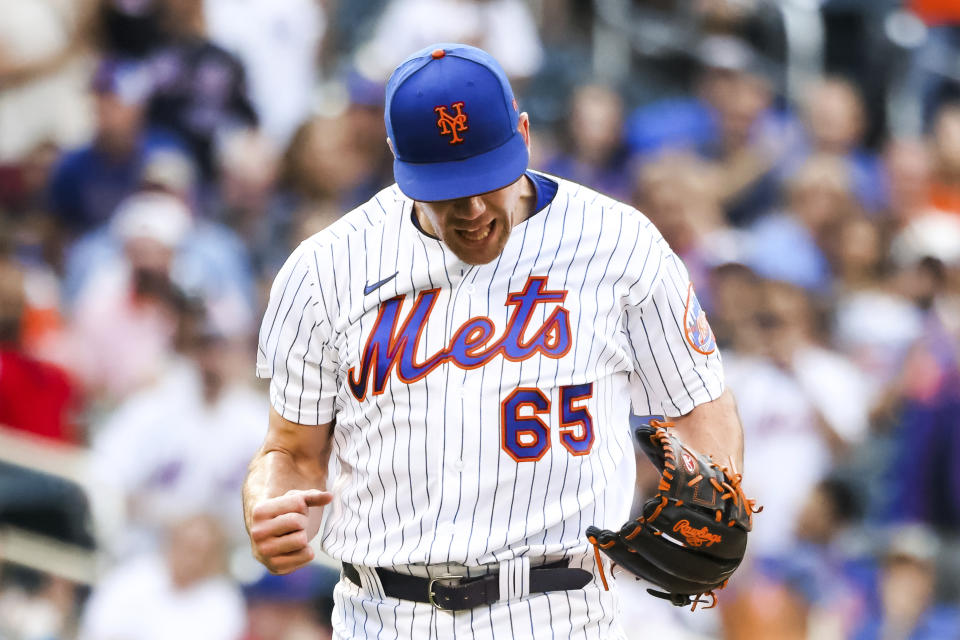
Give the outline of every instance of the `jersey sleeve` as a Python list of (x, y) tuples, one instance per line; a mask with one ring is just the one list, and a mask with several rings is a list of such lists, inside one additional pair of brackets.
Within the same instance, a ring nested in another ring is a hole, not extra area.
[(283, 418), (306, 426), (332, 422), (337, 391), (337, 358), (331, 343), (331, 325), (327, 312), (323, 288), (319, 281), (318, 267), (313, 252), (301, 245), (290, 257), (281, 269), (273, 283), (267, 308), (264, 315), (259, 335), (256, 373), (258, 377), (270, 379), (270, 403)]
[(697, 299), (686, 268), (678, 256), (671, 251), (664, 240), (657, 234), (659, 241), (652, 244), (653, 257), (659, 260), (652, 279), (631, 289), (626, 312), (627, 331), (634, 368), (630, 375), (631, 398), (634, 412), (639, 415), (663, 415), (673, 417), (684, 415), (698, 405), (716, 399), (723, 393), (724, 383), (721, 358), (711, 329)]

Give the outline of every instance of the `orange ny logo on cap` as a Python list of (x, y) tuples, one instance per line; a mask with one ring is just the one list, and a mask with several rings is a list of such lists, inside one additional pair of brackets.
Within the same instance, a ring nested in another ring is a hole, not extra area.
[(449, 114), (445, 105), (438, 105), (434, 110), (437, 114), (437, 125), (440, 130), (440, 135), (451, 135), (450, 144), (455, 144), (463, 142), (463, 138), (457, 133), (468, 130), (467, 121), (467, 114), (462, 111), (464, 103), (460, 101), (449, 106), (456, 111), (454, 116)]

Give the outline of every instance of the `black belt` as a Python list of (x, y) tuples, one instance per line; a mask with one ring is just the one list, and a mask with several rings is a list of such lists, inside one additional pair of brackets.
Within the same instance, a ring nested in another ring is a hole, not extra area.
[[(494, 603), (500, 599), (499, 573), (495, 573), (474, 577), (444, 575), (433, 578), (427, 578), (397, 573), (381, 568), (376, 568), (384, 593), (388, 597), (430, 604), (441, 610), (464, 610)], [(587, 570), (569, 568), (567, 559), (531, 568), (529, 572), (530, 593), (581, 589), (594, 578)], [(343, 574), (356, 585), (362, 587), (358, 570), (351, 564), (343, 562)], [(456, 585), (444, 585), (437, 580), (459, 580)]]

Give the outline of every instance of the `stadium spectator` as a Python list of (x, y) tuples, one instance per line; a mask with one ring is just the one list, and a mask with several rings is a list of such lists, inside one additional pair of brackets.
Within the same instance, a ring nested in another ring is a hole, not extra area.
[(732, 262), (719, 265), (710, 272), (709, 285), (711, 293), (711, 305), (708, 307), (710, 322), (720, 346), (725, 351), (730, 350), (741, 356), (752, 356), (760, 353), (762, 346), (760, 335), (754, 316), (760, 305), (760, 279), (752, 270), (740, 263)]
[(853, 211), (850, 177), (846, 164), (837, 156), (813, 156), (788, 181), (784, 210), (761, 219), (750, 229), (749, 252), (746, 263), (763, 277), (784, 280), (814, 292), (827, 294), (831, 283), (831, 273), (825, 250), (834, 237), (835, 230)]
[(899, 394), (889, 392), (891, 385), (895, 386), (910, 348), (923, 332), (922, 311), (910, 300), (919, 293), (918, 286), (927, 280), (910, 276), (917, 273), (913, 267), (927, 254), (949, 258), (960, 243), (960, 230), (952, 217), (933, 208), (930, 202), (930, 164), (927, 149), (919, 142), (908, 139), (895, 139), (888, 144), (884, 157), (889, 187), (889, 206), (884, 220), (873, 223), (855, 217), (842, 224), (836, 236), (840, 241), (833, 244), (831, 260), (837, 276), (833, 334), (834, 342), (866, 375), (874, 413), (887, 421), (891, 410), (899, 401)]
[(100, 580), (85, 608), (79, 634), (80, 640), (110, 640), (116, 638), (136, 638), (144, 640), (240, 640), (245, 626), (244, 605), (239, 587), (227, 576), (224, 538), (218, 522), (209, 516), (198, 515), (183, 518), (169, 528), (168, 543), (163, 553), (146, 554), (119, 564)]
[[(955, 245), (953, 259), (945, 263), (931, 256), (930, 245), (913, 247), (901, 259), (911, 260), (902, 269), (899, 285), (912, 302), (921, 322), (921, 330), (904, 357), (896, 378), (885, 390), (885, 403), (880, 405), (892, 422), (893, 456), (887, 473), (891, 489), (885, 514), (890, 518), (922, 521), (945, 531), (960, 532), (960, 474), (956, 470), (960, 461), (960, 412), (960, 358), (957, 302), (950, 288), (949, 279), (960, 264), (960, 250)], [(938, 245), (946, 233), (943, 229), (932, 229), (930, 240)], [(952, 228), (953, 238), (960, 241), (960, 229)], [(916, 497), (907, 503), (902, 500), (915, 491)], [(911, 447), (909, 453), (900, 450), (905, 446)]]
[(840, 299), (834, 311), (835, 317), (833, 331), (834, 342), (840, 352), (847, 356), (865, 376), (871, 405), (876, 413), (877, 404), (887, 399), (887, 388), (899, 377), (906, 354), (923, 331), (922, 314), (894, 286), (886, 285), (881, 287), (861, 290)]
[[(0, 254), (0, 428), (45, 439), (50, 442), (75, 443), (84, 438), (78, 427), (77, 414), (81, 405), (78, 390), (62, 369), (36, 359), (25, 352), (22, 343), (22, 330), (28, 307), (23, 270), (9, 257)], [(93, 541), (89, 527), (89, 514), (86, 497), (82, 489), (74, 483), (16, 465), (0, 462), (0, 528), (10, 525), (48, 537), (91, 548)], [(41, 605), (25, 595), (23, 606)]]
[(247, 0), (243, 2), (228, 0), (204, 0), (208, 36), (213, 42), (230, 52), (242, 62), (249, 82), (250, 97), (260, 118), (263, 131), (275, 146), (284, 147), (299, 125), (309, 117), (319, 79), (320, 50), (326, 27), (326, 16), (321, 0)]
[(247, 604), (248, 630), (243, 640), (296, 640), (300, 638), (311, 638), (315, 640), (331, 640), (333, 631), (330, 621), (330, 614), (333, 604), (331, 594), (339, 576), (337, 572), (325, 567), (311, 565), (289, 575), (272, 575), (266, 572), (259, 580), (243, 588)]
[(834, 477), (828, 477), (815, 485), (804, 499), (795, 524), (796, 543), (781, 554), (761, 556), (753, 553), (749, 579), (740, 581), (721, 605), (727, 638), (849, 638), (852, 630), (861, 624), (866, 613), (866, 583), (871, 579), (872, 561), (859, 538), (862, 533), (855, 528), (860, 512), (857, 497), (848, 484)]
[(960, 624), (960, 612), (957, 607), (938, 603), (935, 589), (938, 552), (942, 547), (935, 535), (927, 529), (913, 526), (901, 529), (895, 532), (888, 546), (882, 554), (879, 580), (877, 586), (879, 607), (851, 637), (855, 640), (882, 640), (886, 638), (908, 638), (912, 640), (938, 640), (955, 636)]
[(21, 269), (11, 258), (0, 255), (0, 425), (60, 441), (75, 442), (81, 437), (76, 428), (74, 412), (79, 409), (79, 393), (64, 371), (53, 365), (37, 360), (26, 353), (23, 344), (23, 328), (28, 309), (24, 275)]
[(99, 265), (84, 283), (78, 294), (60, 356), (92, 396), (111, 404), (153, 380), (163, 368), (171, 346), (175, 327), (175, 303), (177, 292), (171, 277), (171, 269), (176, 250), (182, 243), (191, 223), (189, 210), (177, 200), (157, 194), (137, 194), (122, 203), (109, 229), (123, 249), (121, 254)]
[(560, 175), (620, 199), (630, 198), (631, 193), (631, 176), (626, 151), (622, 139), (623, 115), (623, 104), (619, 95), (608, 87), (600, 85), (583, 85), (578, 87), (571, 99), (566, 129), (567, 149), (544, 163), (543, 168), (546, 172)]
[(931, 187), (931, 203), (934, 208), (960, 216), (960, 102), (944, 103), (937, 112), (929, 139), (932, 151), (933, 169), (933, 179)]
[(219, 147), (217, 155), (219, 180), (216, 201), (209, 206), (212, 217), (234, 230), (249, 252), (254, 272), (258, 274), (278, 268), (284, 260), (290, 245), (291, 205), (289, 197), (278, 189), (280, 157), (275, 147), (267, 137), (255, 130), (238, 130), (225, 138)]
[[(733, 326), (733, 345), (747, 344), (755, 350), (752, 354), (727, 349), (726, 376), (730, 388), (749, 389), (737, 398), (746, 436), (752, 444), (745, 452), (745, 466), (750, 469), (748, 490), (753, 491), (769, 516), (762, 527), (757, 527), (751, 539), (752, 548), (763, 555), (778, 555), (789, 549), (794, 539), (793, 524), (806, 496), (842, 457), (845, 452), (865, 435), (867, 406), (858, 385), (859, 373), (838, 356), (817, 346), (812, 335), (813, 310), (809, 298), (796, 288), (779, 283), (761, 281), (751, 300), (756, 304), (751, 321)], [(848, 400), (840, 394), (851, 393), (849, 405), (837, 406)], [(839, 420), (831, 414), (838, 410)], [(723, 326), (731, 326), (728, 318)]]
[(123, 260), (123, 243), (117, 232), (115, 219), (123, 210), (142, 209), (147, 218), (151, 207), (183, 209), (189, 216), (185, 232), (178, 237), (171, 267), (171, 275), (176, 285), (190, 295), (203, 298), (221, 326), (233, 335), (250, 331), (252, 324), (253, 283), (248, 249), (233, 230), (221, 223), (198, 216), (195, 177), (195, 165), (179, 151), (163, 150), (152, 153), (144, 167), (140, 189), (121, 204), (110, 223), (87, 234), (74, 243), (67, 254), (63, 287), (64, 299), (69, 306), (74, 305), (80, 293), (97, 274), (101, 275)]
[(1, 0), (0, 6), (0, 79), (0, 162), (15, 161), (41, 144), (51, 141), (59, 145), (78, 145), (88, 136), (91, 123), (90, 110), (84, 98), (87, 73), (85, 54), (91, 35), (92, 13), (96, 0), (79, 0), (75, 2), (63, 2), (59, 0), (39, 0), (24, 3), (19, 0)]
[(916, 116), (919, 125), (914, 133), (918, 133), (923, 124), (933, 121), (934, 115), (943, 103), (960, 98), (960, 81), (952, 71), (952, 62), (960, 52), (960, 8), (951, 0), (909, 0), (906, 4), (926, 25), (924, 36), (920, 47), (913, 53), (909, 88), (919, 105)]
[(155, 52), (148, 60), (153, 84), (153, 91), (147, 114), (151, 125), (178, 136), (190, 151), (198, 165), (204, 181), (213, 181), (215, 168), (215, 139), (233, 129), (258, 126), (258, 118), (248, 96), (247, 79), (242, 65), (237, 58), (208, 39), (202, 0), (162, 0), (163, 27), (170, 40), (169, 44)]
[(639, 171), (637, 186), (636, 205), (657, 227), (673, 249), (683, 260), (697, 289), (699, 300), (710, 310), (712, 303), (709, 273), (712, 268), (720, 264), (736, 262), (744, 258), (743, 246), (747, 238), (742, 231), (729, 227), (726, 223), (721, 200), (720, 172), (713, 165), (690, 153), (670, 152), (643, 164)]
[[(953, 533), (960, 531), (960, 474), (956, 471), (960, 460), (960, 445), (958, 415), (960, 408), (960, 376), (955, 363), (947, 364), (939, 361), (927, 349), (912, 353), (905, 367), (896, 419), (892, 445), (893, 452), (885, 480), (891, 489), (885, 501), (879, 505), (887, 517), (896, 520), (920, 521)], [(910, 502), (904, 502), (905, 496), (911, 496)], [(900, 450), (909, 445), (909, 451)]]
[(892, 224), (899, 227), (934, 210), (931, 198), (932, 163), (929, 146), (917, 139), (907, 138), (895, 138), (888, 142), (884, 151), (883, 157), (888, 193), (888, 208), (884, 215)]
[(834, 240), (828, 246), (828, 259), (835, 277), (833, 289), (833, 296), (835, 303), (858, 292), (880, 288), (888, 276), (892, 267), (888, 258), (889, 248), (889, 233), (888, 226), (863, 216), (851, 216), (840, 223), (835, 233)]
[(144, 110), (151, 91), (149, 74), (144, 66), (113, 60), (102, 61), (93, 79), (92, 87), (95, 98), (97, 119), (95, 135), (92, 143), (64, 153), (54, 171), (50, 185), (50, 201), (52, 212), (74, 238), (106, 222), (121, 201), (133, 192), (140, 183), (144, 163), (153, 150), (178, 144), (172, 138), (148, 129), (144, 122)]
[(692, 149), (707, 159), (717, 163), (722, 173), (723, 201), (728, 220), (736, 226), (748, 226), (774, 207), (778, 195), (777, 174), (798, 134), (792, 122), (773, 109), (774, 88), (767, 66), (746, 43), (730, 36), (710, 36), (701, 43), (697, 55), (702, 68), (696, 81), (696, 97), (667, 98), (639, 108), (630, 115), (627, 124), (627, 140), (632, 152), (643, 157), (667, 149)]
[(0, 211), (10, 220), (16, 223), (30, 224), (32, 218), (44, 218), (48, 207), (47, 191), (52, 171), (60, 154), (56, 146), (50, 142), (44, 142), (14, 161), (0, 164)]
[(824, 441), (835, 455), (842, 455), (848, 446), (855, 445), (865, 437), (868, 426), (869, 399), (863, 374), (843, 356), (825, 347), (822, 325), (813, 301), (803, 289), (782, 282), (768, 281), (761, 288), (762, 303), (756, 320), (766, 334), (764, 344), (767, 357), (782, 370), (790, 373), (814, 407), (818, 415), (815, 424)]
[(10, 563), (0, 562), (0, 637), (30, 640), (71, 637), (81, 589), (76, 584), (64, 578), (35, 571)]
[(36, 354), (40, 352), (45, 342), (61, 328), (63, 321), (60, 305), (61, 289), (57, 271), (62, 265), (61, 233), (56, 223), (46, 213), (46, 196), (48, 181), (57, 152), (51, 145), (44, 145), (32, 152), (15, 167), (11, 167), (12, 189), (6, 195), (9, 199), (0, 196), (0, 253), (13, 255), (22, 270), (27, 301), (25, 316), (21, 328), (21, 341), (26, 352)]
[(298, 202), (295, 206), (306, 206), (331, 201), (344, 212), (361, 202), (357, 198), (360, 191), (366, 192), (371, 173), (375, 168), (367, 165), (364, 151), (353, 144), (354, 134), (345, 125), (344, 116), (336, 117), (316, 117), (303, 124), (294, 136), (285, 154), (282, 173), (284, 184)]
[(804, 640), (810, 637), (808, 624), (811, 609), (799, 585), (783, 580), (778, 576), (754, 572), (750, 574), (750, 581), (745, 593), (731, 592), (730, 601), (720, 608), (724, 620), (722, 637), (726, 640), (752, 640), (756, 638), (777, 638), (781, 640)]
[(249, 387), (243, 366), (247, 344), (230, 340), (219, 331), (196, 302), (184, 306), (178, 319), (177, 354), (155, 384), (127, 398), (96, 431), (90, 474), (100, 486), (125, 497), (127, 526), (109, 541), (115, 553), (123, 555), (155, 549), (162, 532), (185, 512), (204, 512), (217, 519), (231, 547), (244, 541), (242, 513), (239, 502), (233, 499), (240, 490), (247, 464), (262, 441), (265, 416), (262, 393)]
[(528, 4), (519, 0), (390, 0), (377, 22), (370, 39), (358, 49), (355, 59), (356, 69), (367, 78), (385, 82), (389, 74), (404, 58), (407, 54), (436, 42), (460, 42), (475, 45), (485, 50), (499, 62), (513, 84), (531, 77), (541, 66), (543, 59), (541, 42)]
[(367, 200), (382, 188), (393, 181), (393, 156), (388, 146), (384, 144), (386, 133), (383, 115), (385, 94), (385, 86), (365, 78), (358, 73), (352, 71), (347, 73), (346, 79), (348, 103), (343, 118), (343, 126), (353, 133), (351, 146), (357, 149), (361, 156), (365, 172), (359, 186), (354, 188), (347, 198), (345, 211)]
[(866, 116), (862, 99), (855, 85), (839, 77), (825, 77), (808, 89), (803, 106), (803, 117), (809, 138), (807, 144), (809, 151), (804, 154), (804, 145), (797, 145), (795, 152), (801, 157), (811, 154), (829, 154), (842, 158), (847, 165), (852, 191), (861, 207), (872, 214), (884, 208), (886, 198), (882, 167), (877, 157), (863, 146), (866, 127)]

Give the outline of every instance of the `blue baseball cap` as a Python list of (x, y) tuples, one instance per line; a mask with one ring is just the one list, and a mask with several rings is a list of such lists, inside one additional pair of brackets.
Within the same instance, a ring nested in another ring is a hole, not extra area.
[(394, 176), (402, 192), (412, 199), (427, 202), (472, 196), (505, 187), (521, 177), (529, 164), (529, 152), (518, 128), (519, 112), (512, 90), (503, 69), (489, 54), (477, 48), (463, 44), (439, 43), (423, 49), (408, 57), (391, 75), (386, 88), (385, 125), (395, 153)]

